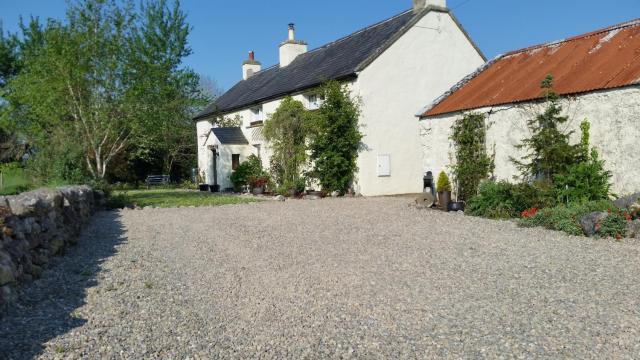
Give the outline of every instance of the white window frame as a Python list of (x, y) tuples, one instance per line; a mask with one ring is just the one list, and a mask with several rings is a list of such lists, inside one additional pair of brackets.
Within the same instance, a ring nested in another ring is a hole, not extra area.
[(323, 96), (320, 95), (315, 93), (310, 94), (306, 95), (307, 102), (307, 106), (308, 110), (315, 110), (319, 109), (322, 104), (323, 100), (324, 102)]
[(264, 121), (264, 114), (262, 105), (257, 107), (251, 108), (252, 118), (252, 122), (263, 121)]

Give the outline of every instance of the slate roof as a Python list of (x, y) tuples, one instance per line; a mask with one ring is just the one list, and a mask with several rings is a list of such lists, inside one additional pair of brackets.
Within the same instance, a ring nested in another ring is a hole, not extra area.
[(493, 106), (536, 100), (542, 98), (541, 81), (549, 74), (554, 75), (554, 91), (560, 95), (571, 95), (640, 84), (640, 19), (568, 39), (515, 51), (499, 57), (487, 64), (458, 84), (453, 89), (420, 112), (419, 116), (427, 117)]
[[(398, 33), (409, 28), (422, 16), (436, 8), (428, 8), (420, 14), (416, 14), (411, 10), (405, 12), (299, 56), (288, 66), (281, 68), (277, 65), (261, 71), (248, 79), (238, 83), (203, 111), (194, 118), (194, 120), (207, 117), (217, 113), (226, 113), (296, 92), (315, 87), (328, 80), (341, 80), (350, 78), (369, 64), (371, 60), (384, 51), (396, 38)], [(436, 9), (441, 12), (447, 9)]]
[(240, 127), (231, 127), (229, 128), (213, 128), (212, 130), (213, 134), (217, 137), (221, 144), (226, 145), (248, 145), (249, 143), (242, 131)]

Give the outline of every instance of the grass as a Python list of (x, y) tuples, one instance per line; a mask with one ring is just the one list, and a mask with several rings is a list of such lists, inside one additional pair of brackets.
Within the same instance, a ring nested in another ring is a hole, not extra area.
[(28, 189), (32, 184), (29, 178), (25, 173), (24, 169), (18, 168), (8, 168), (3, 170), (2, 171), (2, 185), (0, 188), (0, 195), (13, 195), (24, 191)]
[(192, 191), (177, 189), (153, 189), (149, 190), (114, 191), (112, 197), (118, 205), (134, 204), (140, 207), (150, 207), (169, 208), (181, 206), (215, 206), (233, 204), (242, 204), (254, 202), (257, 200), (231, 195), (214, 194), (206, 192)]

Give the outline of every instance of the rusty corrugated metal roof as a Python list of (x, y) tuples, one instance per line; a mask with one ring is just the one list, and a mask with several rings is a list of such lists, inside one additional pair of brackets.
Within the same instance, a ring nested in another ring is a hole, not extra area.
[(567, 95), (640, 84), (640, 19), (557, 42), (532, 47), (508, 53), (495, 59), (461, 82), (450, 91), (419, 114), (425, 117), (491, 106), (522, 102), (541, 98), (540, 82), (550, 73), (554, 76), (554, 90), (561, 95)]

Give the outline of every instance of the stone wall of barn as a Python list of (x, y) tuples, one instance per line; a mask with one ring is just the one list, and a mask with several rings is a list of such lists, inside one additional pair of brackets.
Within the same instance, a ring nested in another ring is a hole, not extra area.
[(0, 257), (0, 313), (5, 309), (7, 304), (16, 299), (16, 285), (20, 282), (38, 278), (53, 256), (60, 254), (70, 245), (75, 243), (80, 232), (95, 211), (104, 205), (104, 195), (86, 186), (75, 186), (55, 189), (42, 189), (13, 196), (4, 196), (0, 197)]
[[(613, 173), (613, 192), (622, 195), (640, 191), (640, 86), (607, 90), (563, 98), (561, 102), (564, 112), (570, 119), (565, 129), (575, 131), (572, 140), (575, 144), (580, 141), (580, 123), (586, 119), (591, 123), (591, 145), (595, 147), (606, 162), (606, 168)], [(511, 180), (519, 173), (509, 157), (520, 157), (525, 154), (515, 147), (525, 138), (531, 136), (525, 122), (543, 111), (546, 105), (539, 102), (529, 102), (474, 110), (474, 112), (486, 114), (488, 121), (487, 147), (490, 152), (495, 152), (496, 162), (495, 174), (498, 179)], [(420, 130), (423, 170), (437, 173), (445, 169), (449, 174), (454, 155), (453, 145), (449, 139), (454, 121), (462, 116), (462, 112), (437, 116), (420, 120)]]

